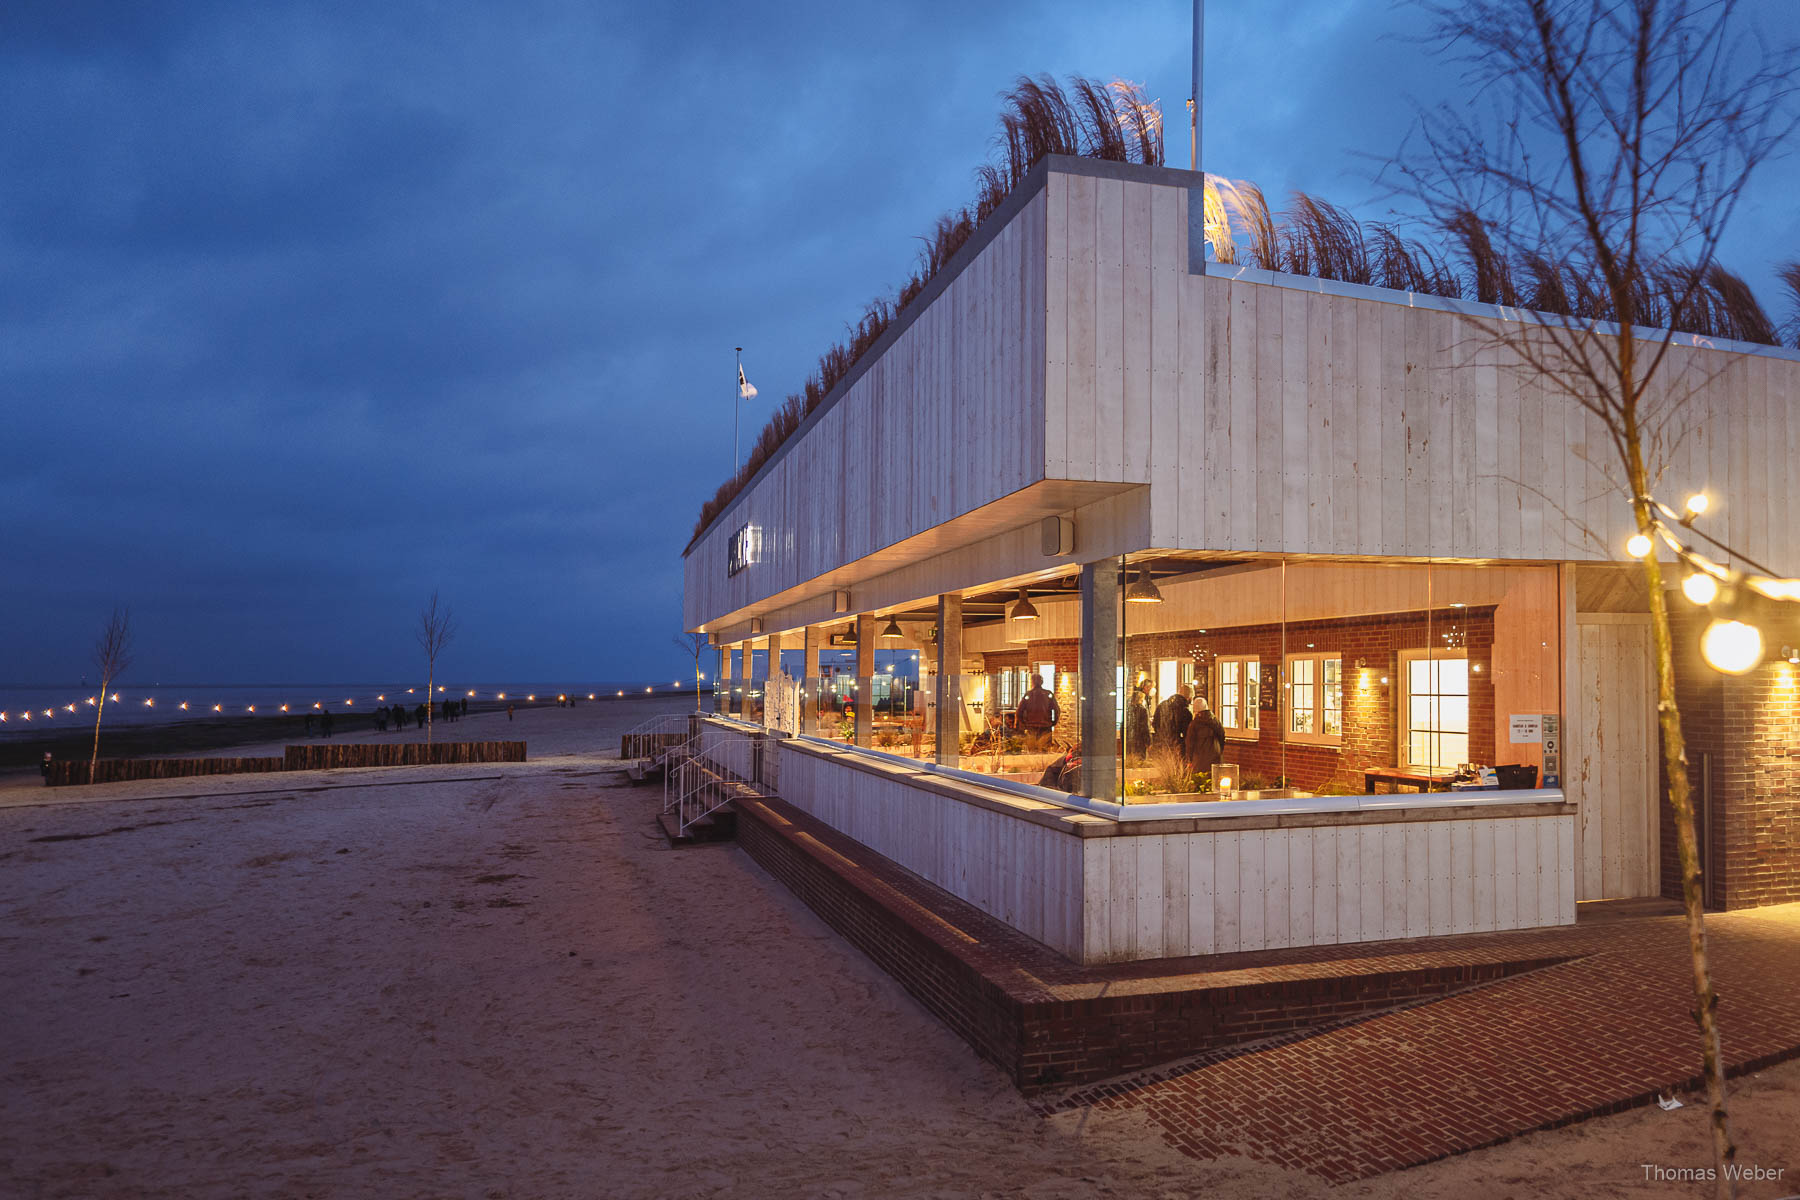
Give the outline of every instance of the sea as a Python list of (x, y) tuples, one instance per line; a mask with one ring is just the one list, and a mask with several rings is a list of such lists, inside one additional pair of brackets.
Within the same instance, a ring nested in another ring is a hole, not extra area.
[[(417, 682), (395, 682), (221, 684), (217, 683), (116, 683), (107, 693), (103, 720), (106, 725), (143, 724), (315, 711), (369, 712), (379, 705), (400, 703), (410, 707), (426, 700), (427, 685)], [(578, 681), (495, 682), (445, 681), (436, 685), (435, 699), (468, 698), (472, 704), (516, 703), (529, 704), (555, 703), (559, 697), (573, 697), (580, 702), (693, 692), (694, 680), (680, 681)], [(0, 685), (0, 736), (68, 725), (92, 725), (100, 697), (97, 686), (86, 681), (68, 684), (34, 685)]]

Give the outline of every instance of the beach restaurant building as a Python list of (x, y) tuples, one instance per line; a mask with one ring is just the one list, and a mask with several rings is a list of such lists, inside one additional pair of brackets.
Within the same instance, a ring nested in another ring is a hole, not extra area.
[[(1679, 895), (1660, 761), (1649, 618), (1639, 570), (1623, 556), (1631, 515), (1606, 470), (1614, 453), (1597, 421), (1473, 331), (1465, 315), (1530, 319), (1499, 308), (1205, 261), (1196, 173), (1055, 157), (1044, 160), (685, 552), (685, 621), (719, 650), (712, 743), (758, 742), (756, 773), (780, 799), (1071, 959), (1085, 964), (1571, 924), (1583, 900)], [(1800, 624), (1780, 611), (1761, 615), (1769, 653), (1754, 671), (1729, 678), (1702, 665), (1696, 646), (1705, 614), (1673, 591), (1677, 655), (1709, 904), (1726, 908), (1800, 899)], [(1800, 564), (1800, 353), (1683, 335), (1659, 386), (1692, 390), (1658, 493), (1706, 492), (1720, 539), (1763, 563)], [(1198, 764), (1170, 743), (1177, 694), (1222, 732)]]

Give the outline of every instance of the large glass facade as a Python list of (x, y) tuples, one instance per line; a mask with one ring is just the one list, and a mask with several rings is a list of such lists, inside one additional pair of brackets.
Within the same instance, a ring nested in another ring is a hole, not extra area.
[(1121, 561), (1121, 652), (1128, 690), (1117, 798), (1134, 804), (1180, 799), (1233, 799), (1532, 786), (1544, 784), (1543, 738), (1555, 745), (1560, 722), (1561, 669), (1560, 578), (1554, 566), (1268, 559), (1209, 561), (1175, 555), (1140, 555)]
[[(1135, 555), (1116, 563), (1118, 639), (1103, 693), (1084, 706), (1081, 594), (1073, 567), (1056, 576), (966, 592), (957, 655), (942, 678), (936, 620), (917, 611), (874, 618), (890, 636), (876, 641), (866, 668), (858, 662), (856, 624), (814, 631), (821, 649), (806, 663), (791, 634), (772, 676), (760, 660), (743, 697), (748, 713), (767, 712), (792, 732), (985, 775), (1135, 804), (1545, 785), (1558, 780), (1542, 749), (1558, 742), (1562, 682), (1561, 579), (1555, 566), (1264, 558), (1229, 560), (1172, 554)], [(1113, 724), (1113, 738), (1084, 739), (1084, 711)], [(1111, 742), (1114, 756), (1096, 763), (1090, 747)]]

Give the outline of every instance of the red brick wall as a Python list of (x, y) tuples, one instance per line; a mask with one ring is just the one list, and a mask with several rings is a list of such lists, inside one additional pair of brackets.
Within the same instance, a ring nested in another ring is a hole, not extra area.
[[(1676, 598), (1670, 619), (1676, 654), (1677, 702), (1681, 712), (1693, 799), (1698, 817), (1702, 802), (1702, 768), (1710, 758), (1711, 799), (1706, 897), (1709, 905), (1729, 909), (1800, 900), (1800, 669), (1779, 657), (1780, 647), (1800, 645), (1800, 617), (1772, 604), (1749, 615), (1763, 629), (1768, 656), (1762, 665), (1743, 677), (1726, 676), (1705, 666), (1697, 647), (1708, 616)], [(1660, 817), (1662, 894), (1676, 899), (1681, 895), (1673, 812), (1668, 803), (1665, 774)]]

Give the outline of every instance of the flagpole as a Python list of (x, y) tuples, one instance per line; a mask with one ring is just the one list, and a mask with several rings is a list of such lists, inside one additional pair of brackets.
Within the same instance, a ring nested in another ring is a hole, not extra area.
[(732, 477), (734, 480), (738, 472), (739, 458), (739, 413), (741, 409), (742, 395), (742, 389), (739, 381), (742, 377), (741, 356), (742, 347), (738, 345), (736, 349), (737, 355), (737, 378), (734, 378), (734, 448)]

